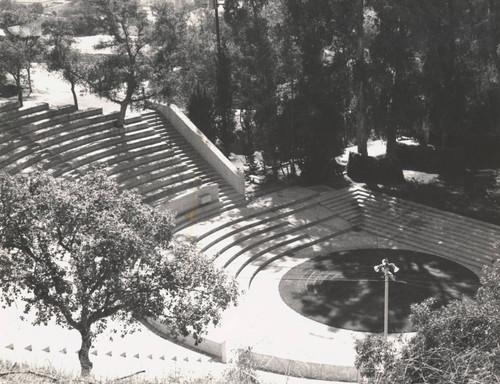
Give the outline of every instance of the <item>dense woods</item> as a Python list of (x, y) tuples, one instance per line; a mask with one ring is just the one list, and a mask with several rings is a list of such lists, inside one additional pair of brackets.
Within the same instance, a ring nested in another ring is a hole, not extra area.
[[(387, 140), (387, 158), (398, 158), (397, 139), (404, 136), (435, 147), (463, 147), (472, 139), (491, 143), (487, 135), (498, 137), (500, 96), (499, 86), (500, 56), (499, 7), (495, 1), (483, 0), (418, 1), (364, 0), (271, 1), (252, 0), (220, 2), (216, 15), (211, 4), (186, 6), (180, 10), (165, 2), (154, 2), (151, 8), (143, 8), (138, 1), (75, 0), (65, 9), (41, 16), (38, 7), (25, 7), (8, 0), (2, 0), (0, 24), (5, 32), (1, 40), (3, 54), (0, 63), (3, 83), (13, 79), (21, 100), (23, 88), (29, 89), (29, 67), (34, 60), (48, 62), (50, 70), (60, 70), (71, 85), (79, 82), (98, 94), (118, 103), (123, 113), (130, 106), (141, 106), (150, 101), (174, 102), (181, 104), (225, 153), (238, 152), (246, 155), (251, 165), (255, 150), (263, 152), (265, 161), (275, 171), (282, 166), (293, 178), (300, 169), (301, 181), (308, 183), (329, 180), (339, 171), (335, 159), (350, 144), (357, 144), (359, 154), (367, 155), (366, 144), (369, 137), (381, 137)], [(71, 42), (72, 35), (106, 33), (113, 38), (99, 47), (112, 48), (113, 54), (81, 58)], [(43, 27), (44, 35), (21, 36), (13, 26), (37, 23)]]

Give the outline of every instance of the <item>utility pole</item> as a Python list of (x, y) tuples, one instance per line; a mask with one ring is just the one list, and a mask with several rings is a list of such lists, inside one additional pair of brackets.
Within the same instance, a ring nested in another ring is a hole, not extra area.
[(385, 287), (384, 292), (384, 337), (386, 341), (388, 337), (388, 323), (389, 313), (388, 309), (389, 297), (389, 276), (387, 272), (385, 272), (384, 274), (385, 284), (384, 282)]
[(219, 56), (220, 58), (221, 50), (221, 41), (220, 36), (219, 17), (218, 13), (219, 1), (217, 0), (213, 0), (213, 2), (215, 13), (216, 30), (217, 44), (217, 48)]

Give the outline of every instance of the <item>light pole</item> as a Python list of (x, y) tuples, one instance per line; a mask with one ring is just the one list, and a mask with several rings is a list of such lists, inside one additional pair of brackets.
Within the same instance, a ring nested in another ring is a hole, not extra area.
[(389, 263), (388, 259), (383, 259), (381, 265), (374, 266), (375, 272), (382, 272), (384, 275), (385, 284), (384, 295), (384, 337), (387, 341), (388, 333), (388, 323), (389, 313), (388, 309), (389, 299), (389, 279), (395, 281), (394, 274), (400, 269), (393, 263)]
[(219, 21), (218, 9), (219, 7), (219, 0), (213, 0), (213, 4), (215, 12), (216, 31), (217, 43), (217, 47), (219, 56), (220, 58), (221, 48), (220, 32)]

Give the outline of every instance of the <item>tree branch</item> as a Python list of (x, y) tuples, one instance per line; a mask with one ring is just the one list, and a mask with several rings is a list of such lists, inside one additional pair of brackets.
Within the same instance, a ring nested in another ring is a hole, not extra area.
[(49, 379), (54, 382), (59, 382), (59, 380), (57, 378), (44, 374), (36, 372), (29, 370), (25, 370), (27, 371), (18, 371), (6, 372), (0, 373), (0, 377), (17, 374), (29, 374), (34, 375), (40, 377)]

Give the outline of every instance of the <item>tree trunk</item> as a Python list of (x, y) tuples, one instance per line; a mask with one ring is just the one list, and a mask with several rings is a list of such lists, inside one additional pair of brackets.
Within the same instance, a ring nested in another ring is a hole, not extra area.
[(80, 363), (81, 369), (81, 376), (89, 376), (92, 369), (93, 365), (89, 358), (89, 353), (92, 343), (92, 339), (90, 330), (80, 330), (82, 341), (80, 350), (78, 351), (78, 355)]
[(500, 75), (500, 59), (498, 53), (497, 47), (499, 42), (497, 37), (498, 35), (497, 29), (498, 27), (496, 20), (498, 19), (498, 13), (500, 9), (497, 4), (497, 0), (490, 0), (488, 6), (490, 15), (489, 20), (489, 34), (490, 32), (489, 41), (490, 41), (489, 48), (497, 71), (497, 75)]
[(31, 76), (30, 65), (28, 65), (26, 69), (27, 70), (28, 80), (28, 88), (29, 90), (28, 97), (30, 96), (33, 90), (32, 89)]
[(71, 86), (71, 90), (73, 97), (74, 104), (77, 110), (79, 109), (77, 95), (76, 96), (75, 86), (75, 82), (73, 81), (70, 82)]
[(21, 76), (20, 71), (18, 71), (17, 76), (14, 76), (16, 83), (18, 99), (20, 107), (23, 107), (23, 90), (21, 84)]
[(116, 126), (121, 128), (124, 127), (125, 121), (126, 112), (128, 107), (129, 101), (127, 98), (121, 102), (120, 105), (120, 113), (117, 120), (116, 125)]
[(386, 135), (387, 137), (387, 141), (386, 154), (388, 158), (394, 159), (396, 156), (396, 140), (397, 136), (396, 133), (396, 128), (393, 124), (389, 124), (387, 127)]
[(367, 145), (367, 141), (368, 139), (366, 129), (365, 103), (364, 86), (364, 80), (360, 80), (358, 92), (358, 96), (356, 116), (357, 130), (357, 149), (359, 154), (366, 156), (368, 156)]
[(364, 71), (364, 62), (365, 64), (364, 55), (364, 0), (358, 0), (358, 11), (360, 11), (357, 28), (358, 48), (357, 52), (358, 86), (358, 90), (356, 112), (357, 136), (357, 149), (359, 154), (366, 156), (368, 156), (367, 147), (367, 140), (368, 140), (366, 128), (365, 92)]
[[(295, 135), (294, 114), (294, 107), (290, 108), (290, 130), (291, 134), (290, 141), (290, 158), (291, 170), (291, 174), (293, 178), (296, 178), (295, 152)], [(294, 104), (294, 100), (295, 96), (294, 91), (294, 81), (292, 77), (291, 82), (291, 93), (292, 107)]]

